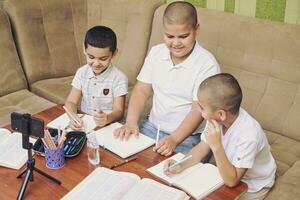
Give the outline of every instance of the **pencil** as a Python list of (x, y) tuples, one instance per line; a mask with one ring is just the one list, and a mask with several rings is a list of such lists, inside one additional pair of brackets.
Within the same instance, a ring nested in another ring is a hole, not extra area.
[(180, 160), (174, 163), (168, 167), (168, 169), (172, 168), (188, 160), (192, 158), (192, 155), (188, 155), (190, 156), (186, 156)]
[(115, 164), (109, 167), (109, 169), (113, 169), (117, 167), (121, 166), (127, 163), (136, 159), (137, 159), (137, 157), (133, 157), (128, 159), (127, 159), (122, 162), (121, 162), (117, 164)]
[(158, 123), (157, 130), (156, 141), (155, 145), (157, 146), (158, 144), (160, 131), (160, 126)]
[(74, 120), (79, 126), (81, 124), (76, 118), (73, 114), (73, 113), (70, 112), (66, 106), (63, 106), (63, 107), (66, 112), (70, 117), (73, 121)]

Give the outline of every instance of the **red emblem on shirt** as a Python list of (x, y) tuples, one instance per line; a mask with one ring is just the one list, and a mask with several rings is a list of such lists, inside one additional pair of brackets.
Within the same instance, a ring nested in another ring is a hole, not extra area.
[(103, 89), (103, 93), (104, 95), (108, 95), (109, 93), (109, 89)]

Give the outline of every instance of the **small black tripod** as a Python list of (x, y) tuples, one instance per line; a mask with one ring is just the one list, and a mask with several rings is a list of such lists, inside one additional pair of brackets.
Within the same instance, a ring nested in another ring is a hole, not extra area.
[(24, 194), (29, 180), (33, 182), (33, 171), (35, 171), (56, 183), (56, 184), (60, 185), (61, 183), (60, 181), (51, 176), (36, 168), (35, 167), (35, 160), (32, 155), (32, 150), (33, 144), (29, 142), (29, 137), (30, 133), (35, 133), (34, 136), (44, 137), (44, 122), (36, 118), (32, 118), (30, 114), (24, 114), (12, 113), (11, 116), (11, 125), (13, 129), (18, 131), (22, 133), (22, 142), (23, 148), (28, 150), (28, 154), (27, 167), (24, 171), (17, 176), (17, 178), (21, 178), (25, 173), (25, 178), (24, 178), (20, 189), (17, 198), (17, 200), (23, 200)]

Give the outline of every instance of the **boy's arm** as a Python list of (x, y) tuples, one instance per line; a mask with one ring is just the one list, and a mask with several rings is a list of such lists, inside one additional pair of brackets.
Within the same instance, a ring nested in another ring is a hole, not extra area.
[(119, 137), (122, 141), (123, 139), (127, 140), (132, 133), (137, 135), (139, 131), (138, 130), (138, 121), (140, 116), (144, 109), (146, 102), (153, 92), (151, 84), (144, 83), (138, 80), (134, 87), (131, 95), (128, 108), (128, 112), (125, 125), (118, 129), (116, 129), (114, 133), (116, 137)]
[[(77, 121), (82, 122), (81, 118), (78, 117), (77, 116), (77, 107), (81, 98), (82, 94), (81, 95), (81, 90), (79, 90), (74, 87), (73, 86), (69, 94), (65, 103), (65, 105), (70, 112), (73, 113), (75, 117), (77, 117)], [(82, 128), (82, 124), (80, 125), (76, 123), (76, 122), (71, 119), (70, 120), (70, 124), (72, 129), (78, 130)]]
[(198, 105), (196, 101), (193, 101), (191, 110), (190, 111), (179, 126), (177, 128), (170, 136), (163, 138), (159, 143), (153, 150), (163, 155), (168, 156), (175, 150), (176, 146), (180, 144), (181, 142), (195, 131), (203, 120), (201, 113), (198, 109)]
[(125, 107), (125, 103), (126, 95), (122, 95), (124, 96), (115, 97), (114, 100), (113, 107), (113, 111), (109, 114), (108, 114), (101, 112), (102, 113), (97, 113), (94, 117), (96, 124), (101, 127), (114, 122), (119, 121), (123, 118), (124, 114)]
[(239, 183), (241, 179), (245, 174), (247, 170), (248, 169), (242, 168), (237, 168), (229, 162), (229, 161), (225, 153), (223, 146), (221, 146), (212, 150), (215, 158), (218, 169), (223, 179), (225, 184), (230, 187), (234, 187), (235, 186)]
[(232, 187), (236, 186), (244, 175), (246, 173), (247, 169), (243, 168), (237, 168), (233, 165), (231, 164), (226, 155), (225, 152), (224, 148), (221, 142), (221, 132), (219, 124), (214, 120), (209, 120), (208, 125), (208, 132), (204, 133), (208, 144), (210, 147), (213, 153), (219, 171), (223, 179), (225, 184), (230, 187)]

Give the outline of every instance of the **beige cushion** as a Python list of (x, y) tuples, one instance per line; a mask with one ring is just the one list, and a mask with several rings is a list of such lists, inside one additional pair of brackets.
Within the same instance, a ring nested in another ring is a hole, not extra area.
[(36, 94), (58, 104), (64, 104), (69, 93), (71, 89), (71, 82), (73, 78), (73, 76), (69, 76), (67, 77), (59, 78), (49, 79), (38, 81), (32, 84), (31, 87), (31, 91)]
[(42, 98), (35, 95), (27, 90), (27, 85), (25, 77), (19, 60), (15, 46), (12, 36), (9, 22), (8, 18), (4, 11), (0, 9), (0, 61), (1, 59), (0, 68), (0, 72), (1, 76), (0, 83), (0, 127), (1, 127), (10, 123), (10, 113), (16, 111), (16, 112), (29, 113), (33, 114), (41, 111), (48, 108), (56, 105)]
[(76, 0), (70, 1), (53, 0), (49, 1), (23, 0), (11, 0), (4, 2), (4, 6), (8, 13), (11, 19), (15, 33), (20, 55), (25, 72), (30, 85), (31, 84), (37, 81), (50, 78), (56, 78), (73, 75), (78, 67), (85, 62), (80, 60), (82, 52), (82, 45), (85, 29), (86, 31), (86, 5), (85, 1)]
[(289, 170), (282, 176), (278, 178), (275, 182), (275, 187), (271, 190), (266, 199), (267, 200), (280, 200), (278, 199), (287, 200), (294, 200), (299, 199), (300, 195), (299, 184), (300, 186), (300, 161), (298, 161)]
[(0, 97), (10, 93), (18, 90), (27, 88), (27, 84), (18, 56), (15, 45), (12, 35), (10, 27), (9, 19), (4, 10), (0, 9), (0, 48), (0, 72), (1, 76), (0, 81)]
[(25, 89), (15, 92), (11, 93), (5, 96), (0, 97), (0, 127), (1, 127), (10, 123), (10, 113), (13, 112), (27, 113), (34, 114), (44, 110), (51, 107), (55, 105), (55, 104), (32, 93)]

